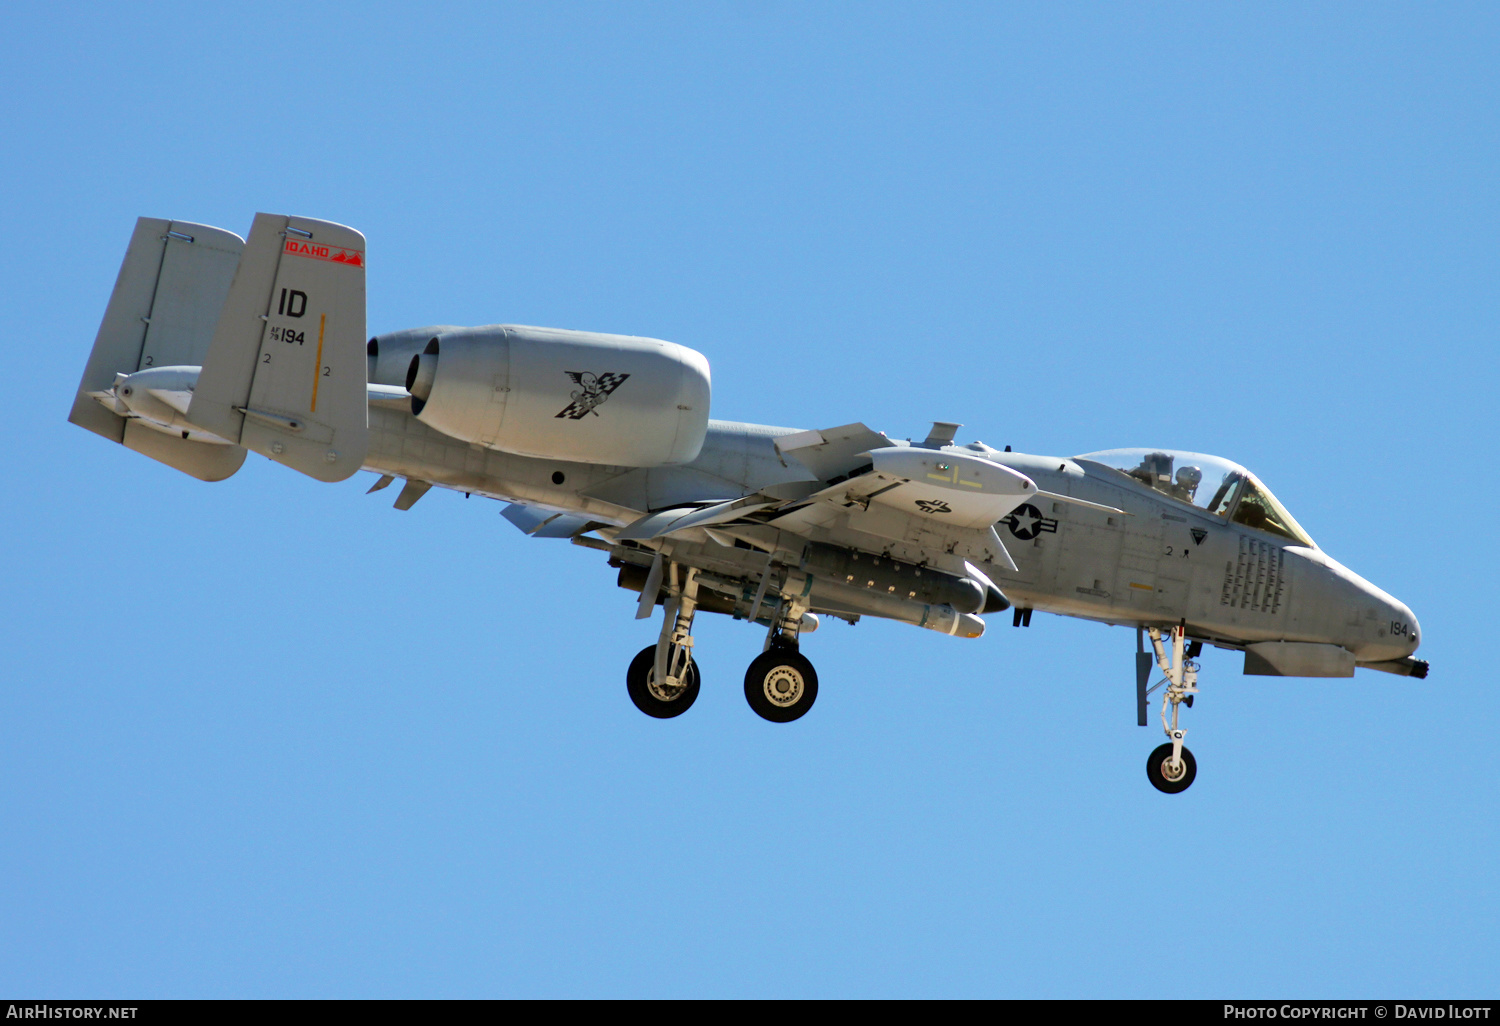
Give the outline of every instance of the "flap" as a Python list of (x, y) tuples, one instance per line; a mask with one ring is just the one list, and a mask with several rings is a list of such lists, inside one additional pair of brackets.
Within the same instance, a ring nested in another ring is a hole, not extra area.
[(862, 454), (871, 450), (890, 446), (892, 440), (860, 422), (816, 431), (805, 431), (779, 437), (773, 441), (778, 452), (785, 458), (802, 464), (821, 481), (828, 481), (853, 469), (863, 463)]
[(758, 495), (754, 495), (706, 506), (678, 507), (646, 515), (626, 526), (617, 536), (618, 540), (645, 540), (696, 527), (704, 527), (728, 523), (776, 504), (774, 500), (770, 500)]
[(511, 503), (500, 514), (528, 536), (543, 538), (570, 538), (582, 532), (595, 522), (585, 517), (529, 506), (519, 503)]

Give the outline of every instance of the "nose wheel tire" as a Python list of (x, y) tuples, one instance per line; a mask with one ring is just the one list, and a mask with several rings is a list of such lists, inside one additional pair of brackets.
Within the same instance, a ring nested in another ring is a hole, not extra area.
[(758, 656), (747, 669), (745, 681), (745, 694), (750, 707), (764, 719), (774, 722), (790, 722), (803, 716), (816, 701), (818, 686), (817, 674), (809, 660), (793, 649), (776, 646)]
[(655, 718), (671, 718), (682, 714), (690, 708), (698, 696), (700, 688), (700, 677), (695, 661), (689, 660), (684, 682), (678, 686), (658, 685), (655, 680), (654, 664), (656, 645), (645, 647), (632, 661), (627, 672), (627, 689), (632, 701), (640, 711)]
[(1186, 790), (1194, 781), (1196, 774), (1196, 762), (1191, 752), (1184, 746), (1181, 751), (1181, 762), (1177, 765), (1172, 764), (1173, 744), (1169, 742), (1159, 746), (1148, 756), (1147, 775), (1152, 785), (1164, 793), (1173, 794)]

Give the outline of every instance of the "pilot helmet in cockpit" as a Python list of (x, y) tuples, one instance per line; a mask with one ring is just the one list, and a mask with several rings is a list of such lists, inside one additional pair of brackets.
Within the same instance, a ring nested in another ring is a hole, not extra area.
[(1179, 468), (1176, 475), (1176, 482), (1170, 493), (1175, 497), (1190, 503), (1194, 501), (1197, 490), (1203, 479), (1202, 469), (1197, 466), (1190, 465)]

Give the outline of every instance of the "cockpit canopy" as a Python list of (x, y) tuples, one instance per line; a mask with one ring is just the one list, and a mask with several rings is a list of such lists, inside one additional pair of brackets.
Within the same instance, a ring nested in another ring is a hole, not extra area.
[(1316, 547), (1314, 542), (1267, 488), (1245, 468), (1218, 457), (1197, 453), (1158, 449), (1128, 448), (1089, 453), (1075, 458), (1122, 474), (1162, 494), (1242, 525), (1258, 529), (1309, 547)]

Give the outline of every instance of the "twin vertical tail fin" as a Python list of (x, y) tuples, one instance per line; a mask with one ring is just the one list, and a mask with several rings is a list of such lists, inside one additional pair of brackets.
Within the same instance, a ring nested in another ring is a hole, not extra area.
[(203, 480), (221, 480), (237, 471), (249, 449), (319, 480), (340, 482), (359, 470), (368, 447), (365, 332), (365, 240), (358, 231), (331, 222), (258, 213), (247, 242), (229, 232), (207, 226), (148, 218), (139, 219), (69, 417), (71, 421)]
[(365, 321), (365, 238), (356, 230), (330, 222), (258, 213), (208, 348), (186, 418), (193, 424), (319, 480), (333, 482), (347, 479), (360, 469), (368, 447)]
[(211, 226), (152, 218), (138, 219), (69, 416), (69, 421), (205, 481), (221, 480), (234, 474), (246, 459), (243, 447), (185, 437), (183, 432), (134, 417), (116, 399), (113, 388), (117, 377), (142, 370), (202, 364), (245, 244), (237, 235)]

